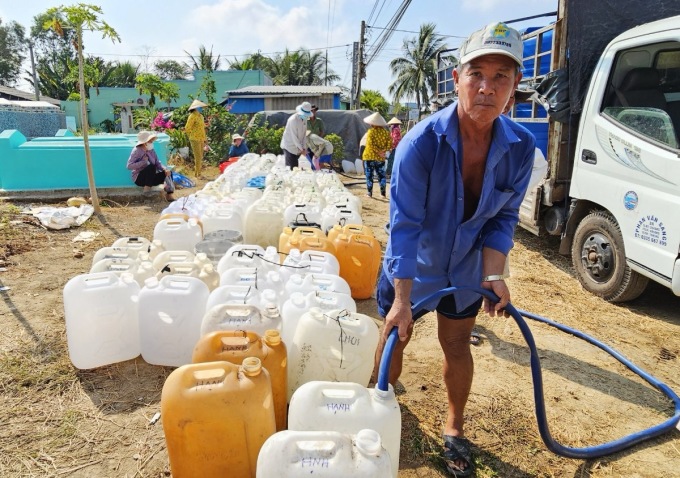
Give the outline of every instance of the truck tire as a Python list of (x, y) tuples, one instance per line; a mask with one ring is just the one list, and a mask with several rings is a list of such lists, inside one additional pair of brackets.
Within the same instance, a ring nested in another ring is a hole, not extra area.
[(626, 263), (626, 259), (623, 240), (620, 228), (615, 219), (608, 212), (598, 211), (585, 216), (577, 227), (571, 249), (572, 262), (576, 271), (580, 283), (588, 291), (610, 302), (625, 302), (637, 298), (645, 289), (649, 279), (630, 269)]

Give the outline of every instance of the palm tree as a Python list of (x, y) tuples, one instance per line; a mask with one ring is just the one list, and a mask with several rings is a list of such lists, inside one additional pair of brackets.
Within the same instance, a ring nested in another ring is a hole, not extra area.
[(252, 54), (240, 61), (235, 58), (234, 57), (234, 61), (227, 61), (229, 66), (228, 70), (262, 70), (267, 71), (270, 67), (271, 60), (270, 58), (259, 53), (254, 53), (256, 54)]
[(265, 70), (272, 79), (273, 85), (321, 85), (337, 81), (341, 78), (330, 69), (326, 70), (326, 57), (320, 52), (316, 52), (312, 53), (306, 49), (302, 49), (292, 52), (286, 49), (282, 55), (280, 54), (276, 56), (265, 66)]
[(393, 95), (395, 103), (405, 97), (415, 97), (420, 118), (421, 103), (436, 92), (437, 72), (436, 60), (439, 52), (447, 48), (443, 37), (435, 32), (436, 25), (432, 23), (422, 24), (417, 38), (405, 39), (402, 47), (403, 55), (391, 61), (389, 66), (392, 74), (396, 79), (388, 88), (389, 93)]
[(193, 70), (199, 70), (214, 71), (218, 70), (221, 64), (221, 55), (219, 55), (215, 58), (213, 54), (212, 47), (209, 53), (205, 46), (201, 45), (199, 48), (199, 52), (196, 57), (185, 51), (185, 52), (189, 57), (191, 61), (185, 64)]
[(120, 87), (135, 87), (135, 80), (138, 74), (139, 74), (140, 64), (134, 64), (129, 61), (119, 62), (117, 66), (112, 73), (109, 79), (109, 86)]

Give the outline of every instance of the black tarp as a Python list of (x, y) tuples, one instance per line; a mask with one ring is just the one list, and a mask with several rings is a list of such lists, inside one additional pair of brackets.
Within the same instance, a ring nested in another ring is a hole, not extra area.
[[(374, 112), (362, 109), (361, 110), (319, 110), (316, 115), (323, 120), (325, 128), (325, 134), (335, 133), (343, 139), (344, 154), (345, 158), (352, 161), (359, 157), (359, 142), (369, 126), (362, 120)], [(285, 126), (288, 119), (295, 111), (261, 111), (252, 119), (262, 121), (266, 120), (270, 126)]]
[(608, 43), (621, 33), (638, 25), (673, 16), (680, 15), (680, 0), (568, 0), (567, 17), (569, 85), (569, 94), (572, 114), (580, 114), (592, 74), (600, 57)]

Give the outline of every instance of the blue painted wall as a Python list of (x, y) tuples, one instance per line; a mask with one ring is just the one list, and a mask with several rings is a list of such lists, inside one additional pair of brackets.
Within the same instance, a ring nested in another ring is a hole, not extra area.
[(230, 112), (236, 114), (250, 114), (265, 110), (265, 102), (264, 97), (260, 98), (245, 98), (229, 100), (226, 106), (231, 106)]
[[(32, 141), (27, 141), (25, 136), (16, 130), (5, 130), (0, 135), (0, 188), (8, 191), (51, 190), (79, 188), (88, 188), (88, 184), (84, 148), (82, 138), (67, 135), (48, 138), (37, 138)], [(96, 187), (116, 188), (121, 187), (136, 187), (132, 181), (130, 171), (126, 169), (127, 160), (136, 142), (136, 135), (92, 135), (90, 146)], [(166, 165), (169, 137), (164, 134), (159, 134), (154, 146), (159, 158)]]

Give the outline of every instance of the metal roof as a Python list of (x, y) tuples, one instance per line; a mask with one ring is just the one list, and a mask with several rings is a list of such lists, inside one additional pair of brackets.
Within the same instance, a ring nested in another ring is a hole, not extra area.
[[(27, 92), (10, 87), (0, 86), (0, 97), (4, 96), (8, 96), (25, 100), (34, 101), (35, 99), (35, 94), (33, 93)], [(40, 94), (40, 101), (44, 101), (56, 106), (60, 106), (60, 101), (56, 99), (46, 96)]]
[(227, 95), (264, 95), (297, 94), (301, 95), (320, 94), (339, 94), (343, 92), (339, 86), (301, 86), (286, 85), (282, 86), (250, 86), (234, 90), (225, 91)]

